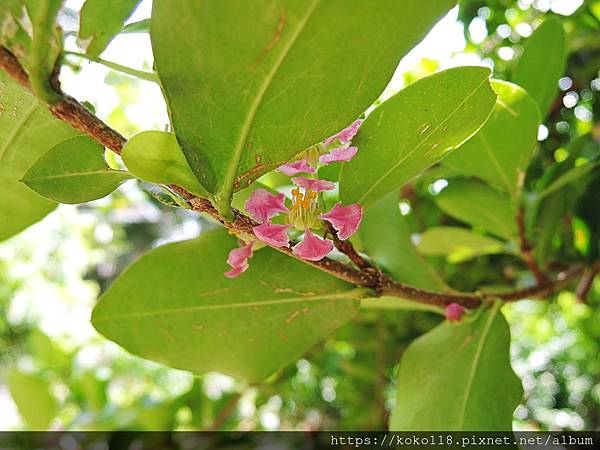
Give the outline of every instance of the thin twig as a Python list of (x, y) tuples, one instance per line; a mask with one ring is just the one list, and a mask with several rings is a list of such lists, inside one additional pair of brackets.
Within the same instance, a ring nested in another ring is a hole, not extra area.
[[(473, 293), (438, 293), (420, 289), (397, 282), (382, 272), (360, 256), (353, 247), (340, 241), (336, 244), (354, 263), (361, 271), (354, 268), (347, 264), (327, 258), (317, 261), (299, 260), (318, 269), (357, 286), (373, 289), (373, 296), (388, 296), (401, 298), (421, 303), (444, 306), (450, 303), (457, 303), (469, 308), (476, 308), (485, 300), (496, 298), (506, 301), (512, 301), (544, 295), (565, 284), (583, 272), (582, 267), (576, 266), (558, 275), (555, 280), (539, 284), (534, 287), (497, 294), (481, 292)], [(95, 140), (119, 155), (127, 139), (112, 129), (73, 98), (64, 95), (58, 104), (49, 107), (51, 112), (58, 118), (87, 134)], [(235, 234), (242, 235), (253, 235), (253, 228), (256, 224), (253, 220), (235, 209), (233, 220), (228, 221), (220, 215), (208, 199), (197, 197), (180, 186), (169, 186), (184, 197), (195, 211), (211, 216)], [(31, 90), (27, 75), (11, 52), (0, 46), (0, 68), (27, 89)], [(295, 258), (291, 246), (274, 249)]]
[(523, 207), (519, 207), (516, 218), (520, 243), (520, 248), (523, 259), (526, 264), (535, 277), (538, 285), (543, 286), (548, 285), (550, 282), (546, 275), (541, 270), (538, 265), (532, 252), (531, 246), (527, 238), (524, 216), (524, 211)]
[(586, 299), (588, 294), (592, 287), (595, 278), (600, 270), (600, 267), (590, 267), (586, 268), (576, 289), (576, 296), (579, 301), (584, 302)]
[(225, 405), (209, 428), (205, 431), (218, 431), (227, 419), (229, 418), (236, 408), (241, 398), (241, 393), (236, 393)]

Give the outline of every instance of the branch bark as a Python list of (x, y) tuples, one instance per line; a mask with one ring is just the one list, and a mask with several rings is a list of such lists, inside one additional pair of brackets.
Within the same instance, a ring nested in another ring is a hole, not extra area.
[[(571, 268), (560, 274), (556, 278), (529, 288), (502, 293), (440, 293), (419, 289), (400, 283), (386, 275), (358, 254), (350, 242), (341, 242), (333, 229), (333, 241), (339, 250), (347, 255), (357, 268), (329, 258), (316, 261), (299, 260), (331, 275), (357, 286), (373, 289), (373, 296), (389, 296), (401, 298), (421, 303), (443, 306), (452, 303), (458, 303), (467, 308), (476, 308), (485, 301), (496, 298), (506, 301), (512, 301), (544, 295), (571, 281), (583, 272), (583, 268), (578, 266)], [(56, 104), (49, 107), (50, 111), (58, 118), (83, 132), (114, 152), (120, 154), (126, 139), (119, 133), (108, 126), (76, 100), (58, 91), (62, 99)], [(169, 186), (186, 199), (193, 210), (209, 215), (235, 234), (253, 235), (253, 227), (257, 224), (239, 211), (235, 210), (233, 220), (229, 221), (222, 217), (208, 199), (197, 197), (180, 186), (173, 185)], [(0, 67), (27, 90), (31, 90), (27, 75), (15, 57), (5, 48), (0, 46)], [(275, 249), (295, 258), (290, 247)]]

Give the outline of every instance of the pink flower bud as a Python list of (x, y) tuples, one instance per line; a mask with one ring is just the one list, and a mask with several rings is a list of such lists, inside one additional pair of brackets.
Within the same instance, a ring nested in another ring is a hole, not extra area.
[(465, 313), (465, 308), (459, 304), (455, 303), (449, 303), (445, 308), (445, 316), (448, 321), (452, 322), (456, 322), (460, 321), (462, 317)]

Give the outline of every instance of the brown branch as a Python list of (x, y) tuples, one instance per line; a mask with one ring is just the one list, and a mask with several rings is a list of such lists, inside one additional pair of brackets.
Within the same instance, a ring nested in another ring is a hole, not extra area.
[(541, 270), (538, 265), (532, 252), (532, 249), (527, 237), (524, 218), (524, 208), (520, 207), (517, 212), (516, 219), (520, 243), (520, 248), (523, 259), (529, 269), (534, 275), (538, 285), (543, 286), (548, 285), (550, 282), (546, 276)]
[[(559, 275), (556, 280), (542, 283), (530, 288), (497, 294), (479, 292), (474, 294), (466, 293), (438, 293), (415, 288), (393, 280), (359, 255), (350, 243), (345, 243), (337, 239), (337, 235), (333, 234), (336, 245), (360, 270), (330, 258), (314, 261), (299, 260), (318, 269), (357, 286), (373, 289), (375, 296), (391, 296), (433, 305), (444, 306), (450, 303), (457, 303), (469, 308), (476, 308), (485, 300), (495, 298), (510, 301), (544, 295), (570, 281), (582, 272), (581, 267), (575, 267)], [(119, 155), (126, 139), (99, 119), (73, 98), (64, 95), (62, 100), (54, 106), (49, 107), (52, 113), (58, 118), (87, 134), (95, 140)], [(218, 221), (235, 234), (253, 235), (253, 228), (256, 224), (253, 220), (234, 209), (234, 221), (227, 221), (220, 215), (209, 200), (195, 196), (180, 186), (169, 186), (186, 199), (195, 211), (209, 215)], [(0, 67), (10, 76), (21, 84), (25, 89), (30, 89), (27, 75), (15, 57), (6, 48), (0, 47)], [(292, 246), (275, 249), (295, 258), (292, 252)]]
[(586, 299), (588, 294), (592, 287), (594, 279), (600, 270), (600, 267), (590, 267), (586, 268), (578, 285), (576, 289), (576, 296), (579, 301), (584, 302)]
[(229, 418), (236, 408), (241, 398), (241, 393), (236, 393), (225, 405), (216, 418), (212, 424), (206, 431), (218, 431), (227, 419)]
[(353, 244), (349, 240), (344, 241), (340, 240), (335, 229), (330, 223), (327, 223), (326, 228), (327, 231), (332, 238), (332, 240), (335, 246), (339, 251), (347, 256), (360, 270), (368, 271), (376, 268), (361, 256), (358, 253), (354, 248)]

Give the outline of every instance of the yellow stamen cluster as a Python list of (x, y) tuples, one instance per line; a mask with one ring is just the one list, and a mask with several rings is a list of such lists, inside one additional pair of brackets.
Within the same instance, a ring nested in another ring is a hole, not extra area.
[(292, 208), (288, 216), (288, 221), (300, 230), (304, 230), (307, 228), (314, 228), (319, 226), (319, 222), (318, 218), (319, 212), (318, 203), (316, 200), (318, 196), (317, 192), (307, 190), (303, 193), (299, 188), (294, 188), (291, 192), (293, 198), (292, 203)]
[(303, 208), (309, 210), (311, 205), (311, 204), (317, 197), (317, 193), (309, 190), (304, 193), (305, 194), (301, 193), (299, 188), (295, 188), (291, 191), (293, 198), (294, 196), (292, 209), (299, 209)]

